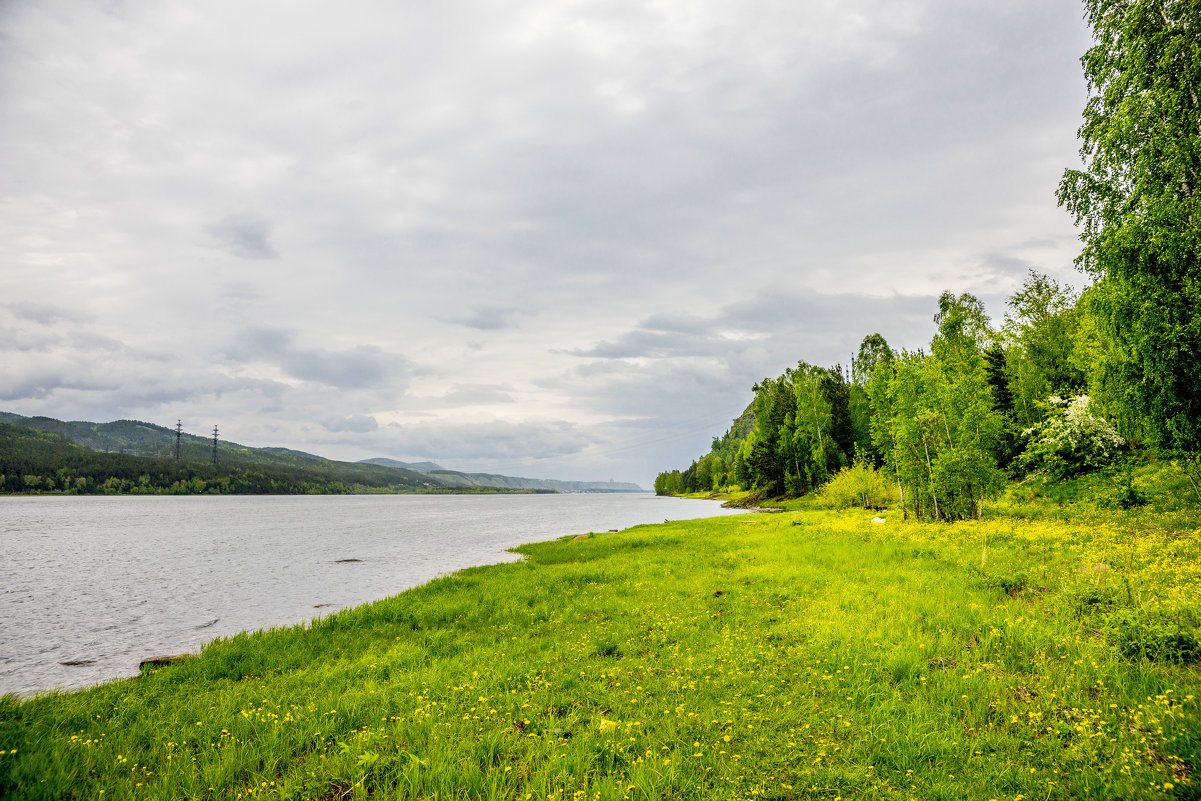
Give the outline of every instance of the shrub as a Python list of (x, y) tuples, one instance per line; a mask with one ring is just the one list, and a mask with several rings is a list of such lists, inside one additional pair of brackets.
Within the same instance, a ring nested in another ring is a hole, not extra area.
[(1021, 458), (1023, 466), (1030, 472), (1044, 474), (1055, 480), (1069, 478), (1110, 465), (1125, 442), (1109, 422), (1089, 412), (1090, 399), (1086, 394), (1066, 399), (1054, 396), (1049, 399), (1051, 414), (1045, 421), (1022, 432), (1028, 444)]
[(864, 458), (857, 458), (852, 466), (841, 469), (818, 493), (819, 500), (825, 505), (831, 508), (875, 508), (886, 507), (896, 500), (897, 494), (895, 485), (887, 479)]

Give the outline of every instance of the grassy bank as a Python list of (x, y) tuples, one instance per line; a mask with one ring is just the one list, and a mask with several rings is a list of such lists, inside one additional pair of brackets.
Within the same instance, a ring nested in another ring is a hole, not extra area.
[(198, 658), (84, 692), (0, 700), (0, 796), (31, 798), (503, 798), (526, 799), (789, 798), (1198, 798), (1201, 779), (1198, 626), (1201, 615), (1201, 543), (1195, 520), (1143, 511), (1129, 514), (1071, 511), (1036, 520), (1002, 519), (953, 526), (870, 522), (871, 514), (804, 511), (674, 523), (526, 546), (527, 561), (464, 571), (393, 598), (294, 628), (216, 641)]

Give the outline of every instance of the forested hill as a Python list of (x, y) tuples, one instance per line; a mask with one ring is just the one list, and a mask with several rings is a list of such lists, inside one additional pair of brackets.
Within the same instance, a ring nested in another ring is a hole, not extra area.
[(358, 491), (423, 492), (638, 492), (642, 489), (633, 484), (617, 482), (575, 482), (519, 478), (487, 474), (469, 474), (446, 470), (432, 462), (410, 464), (388, 459), (342, 462), (282, 447), (254, 448), (217, 439), (217, 463), (213, 465), (213, 439), (189, 434), (180, 435), (180, 459), (175, 458), (176, 431), (141, 421), (123, 420), (106, 423), (61, 420), (0, 412), (0, 492), (147, 493), (338, 493)]
[[(0, 411), (0, 422), (22, 427), (61, 434), (75, 443), (96, 451), (154, 458), (173, 458), (177, 434), (173, 429), (141, 421), (125, 420), (102, 423), (83, 421), (64, 421), (43, 416), (29, 417)], [(280, 447), (254, 448), (218, 439), (218, 456), (220, 461), (235, 462), (246, 462), (279, 466), (310, 466), (314, 462), (327, 462), (331, 460), (303, 452)], [(211, 459), (213, 448), (212, 436), (181, 433), (181, 457), (192, 459)]]
[(536, 489), (560, 492), (644, 492), (642, 488), (635, 484), (626, 482), (590, 482), (527, 478), (485, 473), (467, 473), (445, 469), (433, 462), (407, 463), (385, 458), (372, 458), (362, 462), (415, 470), (434, 477), (452, 486), (461, 487), (502, 487), (512, 489)]
[(299, 466), (265, 460), (256, 461), (248, 459), (212, 462), (211, 457), (197, 458), (191, 455), (179, 459), (100, 452), (75, 443), (61, 434), (0, 423), (0, 493), (147, 494), (251, 493), (258, 494), (346, 493), (353, 491), (424, 491), (445, 487), (419, 474), (382, 467), (312, 459)]
[[(181, 458), (174, 459), (175, 431), (151, 424), (126, 420), (109, 423), (70, 422), (0, 413), (0, 493), (30, 492), (132, 494), (263, 493), (280, 494), (370, 492), (447, 492), (486, 491), (481, 487), (466, 488), (417, 471), (380, 465), (336, 461), (282, 448), (257, 449), (219, 441), (217, 464), (212, 463), (212, 440), (188, 435), (181, 436)], [(82, 445), (74, 438), (108, 450)], [(491, 491), (511, 491), (501, 487)]]

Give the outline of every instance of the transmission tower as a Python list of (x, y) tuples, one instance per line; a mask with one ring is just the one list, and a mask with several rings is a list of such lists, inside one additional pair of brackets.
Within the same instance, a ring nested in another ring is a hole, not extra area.
[(181, 448), (182, 426), (182, 421), (177, 418), (177, 424), (175, 428), (175, 435), (174, 458), (177, 460), (181, 459)]
[(212, 462), (215, 466), (218, 461), (218, 427), (214, 424), (212, 439)]

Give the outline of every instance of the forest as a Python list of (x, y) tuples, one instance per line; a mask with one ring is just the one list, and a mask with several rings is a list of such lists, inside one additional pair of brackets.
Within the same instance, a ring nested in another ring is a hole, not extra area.
[[(101, 424), (81, 422), (68, 423), (50, 418), (28, 418), (0, 412), (0, 494), (191, 494), (331, 494), (356, 493), (478, 493), (554, 491), (531, 488), (463, 484), (467, 476), (455, 482), (401, 467), (363, 462), (340, 462), (282, 448), (254, 448), (222, 441), (214, 461), (212, 440), (185, 434), (180, 437), (180, 457), (172, 456), (175, 431), (160, 426), (127, 420)], [(80, 443), (76, 438), (105, 448), (116, 447), (120, 452), (104, 451)]]
[[(1201, 41), (1196, 32), (1200, 4), (1194, 1), (1140, 5), (1086, 4), (1095, 42), (1081, 60), (1090, 91), (1079, 132), (1082, 169), (1066, 169), (1057, 191), (1058, 202), (1075, 218), (1083, 248), (1075, 264), (1092, 282), (1079, 293), (1034, 270), (1008, 299), (1002, 323), (995, 326), (978, 297), (944, 291), (932, 312), (937, 330), (927, 349), (894, 351), (880, 334), (865, 335), (849, 370), (805, 363), (754, 384), (754, 400), (741, 418), (687, 469), (661, 473), (654, 484), (657, 494), (677, 494), (737, 488), (762, 497), (799, 496), (819, 490), (837, 502), (898, 508), (906, 516), (948, 521), (981, 517), (986, 502), (1012, 480), (1054, 482), (1095, 471), (1112, 471), (1117, 479), (1132, 457), (1165, 459), (1180, 468), (1201, 500), (1201, 203)], [(1123, 503), (1138, 503), (1130, 485)]]
[[(115, 494), (339, 494), (367, 488), (394, 488), (403, 479), (384, 467), (352, 474), (335, 469), (339, 463), (324, 464), (313, 459), (309, 467), (246, 461), (213, 462), (202, 458), (160, 458), (96, 451), (71, 442), (64, 435), (0, 423), (0, 493)], [(399, 489), (412, 490), (408, 485)]]
[(984, 501), (998, 492), (1007, 480), (1033, 476), (1056, 480), (1117, 466), (1131, 453), (1152, 447), (1188, 462), (1192, 455), (1153, 419), (1138, 413), (1118, 362), (1123, 353), (1103, 318), (1104, 287), (1096, 284), (1078, 295), (1047, 276), (1032, 272), (1008, 302), (1004, 324), (994, 329), (982, 303), (970, 294), (942, 294), (934, 318), (938, 330), (927, 350), (895, 352), (878, 333), (865, 336), (849, 370), (801, 363), (757, 384), (751, 406), (723, 437), (714, 440), (710, 452), (682, 471), (660, 473), (654, 488), (663, 495), (737, 488), (756, 491), (760, 497), (799, 496), (818, 491), (869, 507), (893, 506), (920, 517), (949, 520), (980, 517)]

